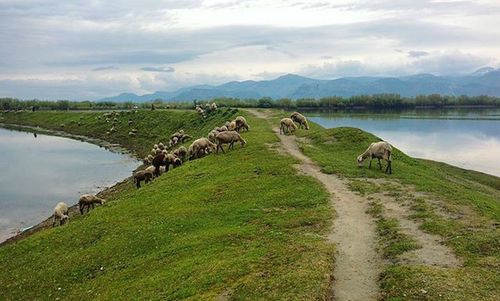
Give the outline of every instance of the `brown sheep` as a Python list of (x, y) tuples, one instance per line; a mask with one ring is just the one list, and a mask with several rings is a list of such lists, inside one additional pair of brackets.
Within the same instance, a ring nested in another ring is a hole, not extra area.
[(153, 176), (153, 173), (148, 169), (149, 170), (144, 170), (138, 171), (133, 174), (134, 179), (134, 183), (135, 183), (137, 188), (139, 188), (141, 187), (140, 182), (143, 181), (146, 183), (148, 183), (152, 180)]
[(84, 208), (87, 207), (87, 214), (90, 210), (91, 206), (93, 210), (94, 208), (96, 203), (99, 204), (104, 205), (106, 201), (106, 200), (90, 194), (85, 194), (80, 197), (79, 202), (79, 206), (80, 212), (83, 216)]
[(225, 131), (227, 132), (222, 132), (218, 134), (217, 134), (216, 138), (217, 146), (217, 154), (219, 149), (221, 149), (224, 153), (223, 144), (229, 144), (228, 150), (232, 148), (234, 148), (234, 143), (236, 142), (240, 142), (243, 148), (246, 143), (246, 142), (240, 135), (240, 134), (235, 131)]
[(309, 126), (306, 117), (298, 112), (295, 112), (291, 114), (290, 118), (295, 122), (302, 128), (303, 127), (307, 130), (309, 130)]

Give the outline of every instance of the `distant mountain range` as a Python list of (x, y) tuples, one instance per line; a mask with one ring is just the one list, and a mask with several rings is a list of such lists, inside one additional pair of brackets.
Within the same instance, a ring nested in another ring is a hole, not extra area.
[(309, 78), (291, 74), (284, 75), (273, 80), (255, 81), (251, 80), (243, 81), (234, 81), (215, 86), (207, 85), (192, 86), (169, 92), (160, 91), (140, 96), (132, 93), (123, 93), (117, 96), (104, 98), (99, 101), (106, 101), (121, 102), (125, 101), (142, 102), (160, 99), (166, 101), (178, 101), (209, 100), (217, 97), (250, 98), (258, 99), (263, 97), (296, 99), (301, 98), (318, 98), (330, 96), (338, 96), (347, 97), (355, 95), (367, 95), (385, 93), (394, 93), (403, 96), (410, 96), (436, 94), (449, 95), (464, 95), (475, 96), (479, 95), (500, 96), (500, 69), (484, 67), (468, 75), (460, 76), (435, 76), (431, 74), (421, 74), (409, 76), (393, 77), (347, 77), (331, 80), (322, 80)]

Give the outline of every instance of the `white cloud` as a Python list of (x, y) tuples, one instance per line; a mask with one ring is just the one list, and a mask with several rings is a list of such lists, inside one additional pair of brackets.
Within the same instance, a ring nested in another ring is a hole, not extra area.
[(297, 72), (307, 75), (325, 78), (361, 75), (395, 75), (422, 72), (441, 74), (463, 73), (488, 64), (497, 64), (500, 53), (500, 36), (497, 32), (500, 22), (500, 4), (496, 1), (391, 1), (387, 0), (297, 1), (192, 0), (182, 1), (106, 1), (6, 0), (0, 2), (0, 38), (4, 46), (0, 48), (0, 96), (68, 98), (97, 98), (117, 92), (145, 93), (179, 88), (183, 85), (218, 83), (223, 80), (264, 79), (272, 75)]

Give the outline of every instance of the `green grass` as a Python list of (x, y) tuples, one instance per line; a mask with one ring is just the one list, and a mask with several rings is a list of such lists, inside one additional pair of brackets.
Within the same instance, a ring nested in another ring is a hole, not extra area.
[[(350, 181), (350, 188), (366, 196), (376, 192), (390, 193), (397, 199), (406, 199), (412, 204), (414, 212), (413, 218), (421, 222), (423, 231), (440, 235), (445, 242), (465, 264), (461, 268), (445, 268), (405, 265), (401, 263), (389, 264), (381, 278), (382, 300), (500, 300), (500, 230), (498, 226), (500, 219), (500, 178), (473, 171), (465, 170), (442, 163), (412, 158), (394, 148), (393, 163), (393, 175), (387, 175), (374, 163), (371, 169), (357, 167), (356, 157), (364, 151), (371, 142), (379, 141), (378, 137), (355, 128), (341, 128), (325, 129), (313, 123), (309, 131), (299, 130), (296, 135), (302, 137), (301, 150), (308, 156), (318, 163), (324, 172), (336, 174)], [(399, 235), (397, 221), (383, 218), (378, 218), (377, 229), (382, 241), (384, 255), (390, 258), (415, 247), (413, 241)], [(376, 188), (365, 179), (380, 179), (393, 180), (407, 188), (425, 193), (425, 197), (411, 197), (406, 190), (394, 190), (395, 185), (379, 184)], [(425, 287), (426, 294), (420, 291), (419, 287)], [(425, 281), (427, 285), (419, 285), (419, 281)]]
[[(0, 300), (46, 300), (59, 298), (63, 300), (145, 300), (189, 300), (214, 299), (224, 294), (235, 300), (295, 300), (328, 299), (334, 249), (325, 238), (331, 224), (332, 214), (327, 194), (319, 183), (308, 177), (296, 175), (292, 165), (295, 161), (270, 150), (263, 144), (278, 142), (266, 121), (245, 115), (252, 127), (250, 132), (242, 134), (248, 142), (247, 148), (235, 146), (235, 150), (223, 155), (212, 155), (190, 162), (162, 176), (136, 191), (131, 183), (113, 196), (112, 201), (82, 217), (74, 217), (68, 225), (39, 232), (23, 240), (0, 248)], [(113, 142), (119, 142), (143, 156), (155, 142), (162, 141), (180, 127), (193, 136), (205, 135), (214, 126), (234, 117), (236, 112), (222, 111), (203, 122), (195, 113), (178, 111), (139, 111), (134, 117), (140, 136), (129, 139), (127, 124), (120, 125), (117, 134), (108, 138)], [(98, 113), (41, 113), (4, 114), (4, 122), (38, 125), (48, 128), (58, 128), (60, 123), (65, 123), (65, 131), (102, 138), (109, 126), (97, 120)], [(70, 122), (84, 115), (82, 127)]]

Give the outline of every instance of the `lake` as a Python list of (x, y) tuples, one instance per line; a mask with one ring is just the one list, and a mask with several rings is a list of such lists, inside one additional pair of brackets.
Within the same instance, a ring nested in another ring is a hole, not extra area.
[(54, 207), (58, 202), (63, 201), (71, 206), (77, 202), (80, 195), (86, 193), (96, 193), (104, 188), (130, 176), (132, 171), (139, 165), (138, 161), (129, 155), (111, 152), (96, 145), (67, 138), (39, 134), (35, 135), (29, 132), (16, 131), (0, 128), (0, 203), (0, 242), (13, 235), (18, 229), (28, 227), (38, 223), (50, 216)]
[(306, 114), (311, 120), (326, 128), (341, 127), (356, 127), (372, 133), (395, 146), (411, 156), (449, 163), (449, 164), (490, 174), (500, 176), (500, 109), (473, 109), (463, 110), (415, 110), (396, 112), (366, 112), (360, 111), (314, 112)]

